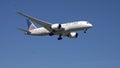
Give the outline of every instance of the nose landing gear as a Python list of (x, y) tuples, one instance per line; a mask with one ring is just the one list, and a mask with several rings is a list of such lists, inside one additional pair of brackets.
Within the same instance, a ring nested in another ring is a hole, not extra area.
[(86, 33), (87, 29), (86, 30), (85, 28), (84, 33)]

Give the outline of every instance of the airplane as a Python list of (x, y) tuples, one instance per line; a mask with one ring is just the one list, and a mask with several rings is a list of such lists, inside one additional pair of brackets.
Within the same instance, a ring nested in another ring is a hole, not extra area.
[[(79, 31), (83, 30), (85, 34), (88, 29), (93, 27), (93, 25), (87, 21), (77, 21), (68, 23), (60, 24), (59, 23), (53, 24), (40, 20), (37, 19), (23, 13), (19, 12), (17, 12), (18, 14), (23, 16), (27, 18), (28, 30), (26, 30), (21, 28), (17, 28), (20, 30), (24, 32), (25, 34), (35, 36), (51, 36), (56, 35), (59, 37), (56, 39), (61, 40), (62, 40), (62, 37), (75, 38), (76, 38), (78, 37), (78, 33), (74, 31)], [(43, 27), (38, 28), (33, 24), (36, 23), (42, 26)]]

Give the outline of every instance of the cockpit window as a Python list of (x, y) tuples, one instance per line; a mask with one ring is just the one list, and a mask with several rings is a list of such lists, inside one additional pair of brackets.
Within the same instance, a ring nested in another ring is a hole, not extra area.
[(89, 24), (89, 22), (85, 22), (88, 24)]

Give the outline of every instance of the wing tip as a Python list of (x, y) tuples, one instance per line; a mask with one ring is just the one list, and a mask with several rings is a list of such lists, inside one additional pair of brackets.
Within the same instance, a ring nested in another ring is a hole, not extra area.
[(17, 15), (18, 14), (22, 12), (16, 11)]
[(23, 15), (23, 13), (18, 11), (15, 13), (22, 15)]

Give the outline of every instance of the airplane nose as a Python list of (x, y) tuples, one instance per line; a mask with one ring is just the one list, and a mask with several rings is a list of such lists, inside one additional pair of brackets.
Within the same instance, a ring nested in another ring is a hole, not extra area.
[(89, 24), (90, 29), (92, 27), (94, 26), (91, 24)]

